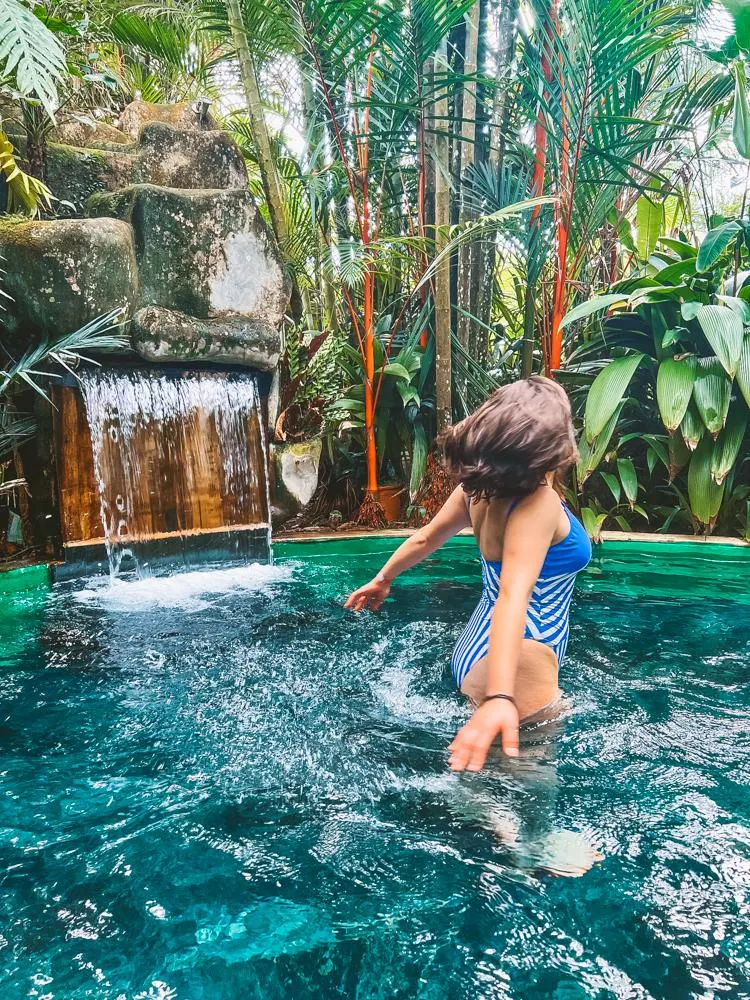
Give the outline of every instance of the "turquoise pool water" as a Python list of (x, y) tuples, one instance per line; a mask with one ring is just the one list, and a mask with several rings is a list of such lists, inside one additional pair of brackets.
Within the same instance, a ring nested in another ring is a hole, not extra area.
[[(528, 733), (519, 762), (496, 762), (481, 776), (455, 776), (446, 771), (446, 745), (467, 714), (449, 680), (449, 652), (477, 598), (478, 578), (473, 548), (461, 542), (407, 578), (379, 616), (353, 616), (339, 607), (346, 591), (381, 565), (365, 544), (280, 548), (280, 565), (212, 571), (138, 583), (88, 582), (5, 598), (0, 609), (0, 767), (3, 783), (0, 805), (0, 997), (117, 1000), (276, 1000), (282, 998), (575, 1000), (583, 997), (670, 1000), (750, 997), (750, 800), (748, 570), (701, 563), (683, 556), (658, 564), (631, 556), (593, 567), (575, 600), (570, 652), (563, 679), (569, 700), (560, 722)], [(604, 858), (580, 879), (553, 877), (550, 860), (573, 844), (590, 843)]]

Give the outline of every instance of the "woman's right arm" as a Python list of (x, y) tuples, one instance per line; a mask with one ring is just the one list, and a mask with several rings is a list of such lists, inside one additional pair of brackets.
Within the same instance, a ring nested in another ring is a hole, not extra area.
[(424, 527), (419, 529), (396, 550), (373, 580), (351, 594), (343, 606), (359, 611), (369, 607), (373, 610), (377, 610), (389, 594), (392, 581), (397, 576), (422, 561), (438, 549), (450, 538), (471, 525), (466, 495), (461, 487), (457, 487), (435, 517)]

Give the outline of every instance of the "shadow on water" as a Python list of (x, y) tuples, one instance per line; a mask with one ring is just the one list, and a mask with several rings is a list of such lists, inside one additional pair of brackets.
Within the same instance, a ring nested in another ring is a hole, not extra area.
[[(449, 653), (477, 597), (474, 561), (453, 551), (413, 574), (379, 616), (346, 614), (340, 601), (354, 583), (377, 567), (367, 555), (208, 571), (155, 580), (60, 586), (17, 616), (18, 634), (0, 652), (3, 691), (0, 931), (4, 964), (2, 996), (216, 1000), (299, 997), (418, 998), (740, 997), (748, 990), (748, 954), (743, 925), (749, 877), (747, 632), (743, 616), (704, 601), (623, 598), (601, 590), (579, 594), (563, 683), (568, 698), (559, 720), (525, 733), (520, 761), (495, 760), (483, 775), (452, 775), (446, 768), (446, 746), (468, 712), (450, 686)], [(578, 859), (582, 845), (594, 845), (605, 856), (582, 879), (556, 878), (549, 870)]]

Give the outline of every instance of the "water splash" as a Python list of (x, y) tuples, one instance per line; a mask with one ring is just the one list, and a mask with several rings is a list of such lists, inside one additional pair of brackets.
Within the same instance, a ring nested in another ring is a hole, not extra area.
[(254, 564), (249, 566), (187, 572), (171, 577), (147, 577), (136, 580), (93, 578), (86, 582), (86, 587), (73, 593), (76, 601), (97, 606), (109, 611), (140, 612), (158, 608), (173, 608), (189, 613), (208, 609), (216, 600), (228, 595), (255, 592), (270, 593), (272, 586), (292, 580), (293, 567)]
[(150, 573), (148, 553), (161, 554), (176, 539), (205, 535), (213, 556), (228, 532), (261, 531), (266, 541), (264, 557), (270, 553), (270, 525), (266, 449), (257, 388), (254, 378), (223, 373), (181, 373), (177, 377), (156, 371), (82, 371), (80, 382), (92, 442), (94, 470), (99, 496), (104, 539), (112, 578), (131, 567), (139, 578)]

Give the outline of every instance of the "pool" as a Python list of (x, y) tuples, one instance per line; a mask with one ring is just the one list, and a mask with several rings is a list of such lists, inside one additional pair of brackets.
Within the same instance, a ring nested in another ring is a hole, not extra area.
[[(461, 539), (394, 588), (398, 598), (375, 617), (343, 612), (343, 595), (381, 565), (383, 545), (370, 542), (280, 547), (277, 566), (216, 570), (136, 583), (90, 581), (20, 594), (0, 607), (2, 893), (0, 897), (0, 996), (74, 1000), (276, 1000), (282, 998), (577, 1000), (584, 997), (674, 1000), (750, 997), (750, 796), (748, 569), (682, 553), (658, 563), (632, 552), (592, 568), (575, 598), (571, 643), (563, 681), (569, 701), (560, 721), (526, 733), (519, 761), (496, 761), (481, 775), (453, 775), (446, 770), (446, 746), (467, 713), (449, 680), (449, 652), (477, 598), (478, 571), (473, 547)], [(582, 878), (554, 877), (548, 858), (568, 836), (604, 855)]]

